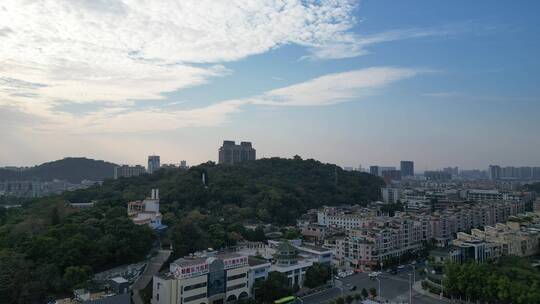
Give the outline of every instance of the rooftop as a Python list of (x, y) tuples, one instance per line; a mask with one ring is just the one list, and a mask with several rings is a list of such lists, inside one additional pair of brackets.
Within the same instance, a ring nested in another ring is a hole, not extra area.
[(263, 259), (254, 257), (253, 256), (249, 256), (248, 259), (249, 266), (257, 266), (265, 264), (269, 264), (271, 263)]

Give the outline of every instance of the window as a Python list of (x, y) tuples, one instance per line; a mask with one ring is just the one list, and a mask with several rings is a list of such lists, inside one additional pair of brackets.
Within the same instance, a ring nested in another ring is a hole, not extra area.
[(207, 282), (203, 282), (201, 283), (195, 284), (193, 285), (185, 286), (183, 290), (186, 291), (187, 291), (200, 288), (205, 287), (207, 286)]
[(189, 297), (184, 298), (184, 303), (186, 303), (200, 299), (205, 298), (207, 297), (207, 293), (204, 293), (200, 294)]
[(227, 277), (227, 281), (229, 281), (238, 279), (246, 277), (246, 273), (243, 273), (239, 274)]
[(240, 284), (239, 284), (227, 287), (227, 292), (230, 291), (246, 287), (246, 283), (242, 283)]

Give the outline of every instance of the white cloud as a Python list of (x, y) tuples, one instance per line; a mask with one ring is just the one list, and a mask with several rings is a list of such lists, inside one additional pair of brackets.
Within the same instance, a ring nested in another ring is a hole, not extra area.
[[(416, 70), (393, 68), (376, 68), (326, 75), (300, 84), (269, 91), (253, 98), (227, 101), (188, 110), (173, 110), (169, 108), (134, 110), (133, 99), (164, 99), (164, 93), (206, 83), (213, 77), (220, 77), (232, 73), (223, 64), (267, 51), (288, 44), (297, 44), (310, 50), (315, 58), (342, 58), (363, 54), (366, 46), (386, 41), (430, 35), (416, 30), (384, 33), (379, 35), (360, 37), (351, 33), (357, 0), (118, 0), (47, 0), (37, 1), (3, 0), (0, 5), (0, 109), (15, 108), (26, 117), (35, 117), (33, 125), (10, 123), (10, 128), (23, 128), (25, 132), (43, 132), (68, 134), (111, 133), (169, 130), (185, 127), (219, 125), (247, 105), (300, 106), (326, 105), (358, 99), (391, 82), (416, 75)], [(78, 115), (55, 111), (55, 107), (64, 103), (95, 103), (104, 105), (104, 109)]]
[(130, 99), (161, 99), (163, 93), (204, 83), (211, 77), (226, 75), (230, 72), (222, 66), (201, 67), (192, 65), (197, 63), (214, 64), (237, 60), (287, 44), (293, 43), (305, 46), (321, 45), (351, 28), (353, 0), (181, 0), (122, 0), (50, 0), (36, 1), (4, 0), (0, 5), (0, 79), (8, 77), (14, 81), (39, 84), (39, 87), (25, 88), (24, 96), (14, 95), (4, 90), (5, 84), (0, 83), (0, 97), (17, 99), (24, 101), (37, 96), (32, 102), (52, 103), (66, 100), (78, 102), (111, 101), (123, 102)]
[(259, 105), (294, 106), (312, 106), (329, 105), (352, 100), (373, 93), (375, 89), (380, 88), (393, 82), (416, 75), (420, 70), (402, 68), (386, 67), (377, 67), (326, 75), (298, 84), (278, 89), (272, 90), (260, 96), (254, 98), (252, 102)]

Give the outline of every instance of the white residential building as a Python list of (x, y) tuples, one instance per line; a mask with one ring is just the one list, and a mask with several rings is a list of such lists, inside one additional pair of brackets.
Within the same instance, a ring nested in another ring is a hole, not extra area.
[(128, 215), (136, 225), (148, 225), (152, 228), (158, 230), (166, 228), (167, 227), (161, 224), (162, 216), (159, 210), (159, 189), (151, 189), (151, 197), (147, 198), (142, 201), (137, 201), (129, 202), (127, 210)]

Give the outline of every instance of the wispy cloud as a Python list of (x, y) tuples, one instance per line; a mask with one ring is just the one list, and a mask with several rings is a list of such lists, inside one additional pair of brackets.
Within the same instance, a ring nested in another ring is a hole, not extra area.
[(352, 100), (374, 93), (376, 89), (380, 88), (399, 80), (411, 77), (421, 72), (421, 70), (390, 67), (377, 67), (326, 75), (298, 84), (269, 91), (252, 99), (252, 104), (263, 105), (286, 106), (316, 106), (329, 105)]
[(464, 95), (462, 93), (455, 91), (444, 91), (440, 92), (434, 92), (424, 93), (423, 96), (437, 98), (451, 98), (460, 96)]
[(357, 101), (368, 95), (375, 94), (382, 88), (400, 80), (409, 78), (426, 71), (419, 69), (388, 67), (375, 67), (345, 72), (325, 75), (297, 84), (268, 91), (253, 97), (235, 100), (227, 100), (203, 107), (184, 110), (175, 110), (168, 108), (147, 108), (143, 110), (134, 110), (127, 107), (109, 107), (81, 116), (59, 112), (49, 118), (53, 119), (54, 123), (44, 124), (41, 129), (46, 132), (54, 132), (61, 129), (74, 134), (152, 132), (156, 131), (173, 130), (186, 127), (203, 127), (218, 126), (227, 122), (232, 114), (240, 112), (247, 106), (293, 106), (297, 107), (314, 106), (326, 106), (339, 103)]
[(448, 26), (436, 28), (418, 28), (400, 29), (387, 31), (373, 34), (363, 35), (356, 34), (348, 31), (341, 32), (330, 40), (326, 41), (322, 41), (318, 44), (312, 45), (310, 49), (311, 54), (301, 58), (304, 59), (338, 59), (355, 57), (367, 54), (369, 53), (368, 47), (381, 43), (419, 38), (451, 35), (464, 30), (459, 26)]

